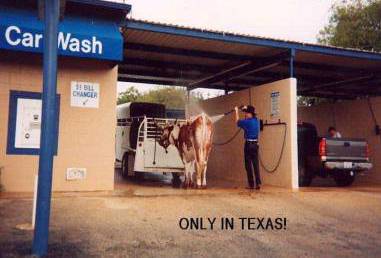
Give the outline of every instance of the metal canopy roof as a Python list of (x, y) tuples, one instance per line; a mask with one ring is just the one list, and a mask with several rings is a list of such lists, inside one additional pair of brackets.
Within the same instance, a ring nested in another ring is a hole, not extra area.
[(153, 84), (187, 86), (190, 90), (198, 87), (231, 90), (237, 90), (293, 76), (298, 79), (298, 95), (340, 98), (353, 98), (358, 96), (375, 95), (381, 95), (381, 53), (372, 52), (311, 44), (229, 33), (176, 26), (137, 20), (128, 20), (122, 25), (125, 43), (124, 61), (119, 66), (119, 81), (147, 83)]

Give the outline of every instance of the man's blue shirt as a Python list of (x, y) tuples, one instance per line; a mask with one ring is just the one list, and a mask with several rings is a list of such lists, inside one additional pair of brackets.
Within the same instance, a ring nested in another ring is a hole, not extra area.
[(243, 129), (244, 131), (244, 135), (245, 139), (248, 139), (253, 140), (258, 139), (259, 131), (259, 122), (257, 118), (250, 118), (246, 119), (242, 119), (237, 122), (237, 126)]

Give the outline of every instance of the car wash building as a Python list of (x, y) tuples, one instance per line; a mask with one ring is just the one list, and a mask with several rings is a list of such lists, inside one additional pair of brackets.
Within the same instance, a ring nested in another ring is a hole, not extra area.
[[(53, 176), (53, 191), (81, 191), (112, 190), (114, 185), (115, 136), (116, 114), (116, 83), (120, 81), (185, 87), (189, 90), (204, 88), (225, 90), (226, 95), (204, 101), (197, 105), (187, 104), (187, 114), (191, 115), (203, 111), (210, 115), (221, 114), (235, 106), (253, 104), (265, 125), (260, 137), (261, 170), (264, 184), (288, 188), (298, 188), (298, 151), (297, 122), (301, 120), (315, 124), (320, 134), (324, 134), (328, 125), (333, 125), (349, 137), (365, 137), (370, 144), (371, 157), (374, 167), (370, 174), (358, 182), (365, 184), (381, 184), (381, 174), (377, 173), (381, 168), (381, 137), (374, 131), (381, 118), (381, 77), (381, 54), (377, 53), (280, 40), (135, 20), (127, 17), (131, 6), (102, 1), (68, 0), (65, 7), (65, 14), (59, 24), (59, 54), (57, 107), (58, 121), (56, 139), (53, 143), (56, 149)], [(0, 20), (0, 153), (1, 183), (6, 191), (33, 191), (34, 177), (38, 168), (42, 75), (41, 38), (42, 23), (39, 19), (39, 9), (36, 1), (2, 1)], [(242, 154), (243, 136), (240, 134), (228, 144), (214, 147), (210, 157), (207, 174), (209, 185), (236, 183), (242, 184), (246, 183)], [(229, 117), (215, 124), (215, 142), (225, 142), (235, 134), (237, 128)], [(320, 97), (333, 100), (318, 106), (298, 108), (298, 96)], [(353, 118), (364, 123), (353, 123)]]
[[(118, 27), (130, 9), (130, 5), (122, 5), (97, 1), (66, 1), (65, 13), (59, 25), (58, 42), (58, 55), (57, 116), (59, 121), (55, 141), (51, 143), (55, 148), (53, 189), (56, 191), (109, 190), (113, 189), (114, 168), (114, 142), (117, 71), (117, 65), (123, 58), (123, 38)], [(40, 18), (41, 12), (37, 1), (2, 1), (0, 9), (0, 115), (0, 149), (1, 183), (5, 191), (33, 191), (33, 178), (38, 172), (38, 162), (41, 121), (42, 63), (43, 22)], [(83, 180), (73, 180), (80, 175)]]

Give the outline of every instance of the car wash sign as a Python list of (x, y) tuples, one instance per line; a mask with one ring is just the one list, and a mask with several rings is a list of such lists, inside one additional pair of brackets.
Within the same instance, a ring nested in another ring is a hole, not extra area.
[[(111, 60), (122, 60), (123, 46), (123, 40), (116, 23), (111, 21), (88, 19), (81, 17), (75, 17), (65, 16), (63, 21), (59, 23), (58, 44), (58, 51), (59, 55)], [(15, 9), (0, 9), (0, 48), (19, 51), (36, 52), (43, 53), (43, 21), (39, 20), (37, 16), (37, 12), (17, 10)]]

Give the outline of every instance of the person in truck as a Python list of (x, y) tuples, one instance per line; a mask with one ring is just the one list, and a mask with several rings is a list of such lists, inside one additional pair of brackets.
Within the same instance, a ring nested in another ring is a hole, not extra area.
[(244, 119), (239, 119), (239, 108), (235, 106), (235, 121), (238, 127), (242, 128), (244, 131), (245, 143), (244, 148), (245, 166), (247, 174), (248, 182), (248, 189), (254, 189), (254, 184), (253, 171), (254, 169), (255, 181), (255, 189), (259, 190), (261, 183), (259, 167), (258, 151), (259, 147), (258, 143), (258, 139), (260, 128), (259, 120), (256, 117), (255, 108), (250, 105), (241, 108), (245, 115)]
[(341, 133), (337, 131), (335, 127), (331, 126), (328, 129), (328, 137), (335, 138), (342, 138), (341, 134), (339, 134)]

